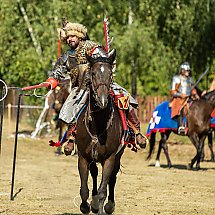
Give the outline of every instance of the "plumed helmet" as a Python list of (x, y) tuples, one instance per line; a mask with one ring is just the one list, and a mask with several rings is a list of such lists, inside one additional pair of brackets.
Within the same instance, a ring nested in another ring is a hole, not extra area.
[(179, 69), (179, 73), (181, 73), (182, 69), (183, 70), (191, 71), (191, 68), (188, 62), (185, 62), (181, 64)]
[(76, 36), (81, 39), (86, 39), (87, 35), (87, 29), (84, 25), (77, 23), (66, 22), (65, 26), (63, 28), (59, 28), (57, 29), (58, 31), (59, 36), (61, 39), (61, 40), (65, 41), (68, 36)]

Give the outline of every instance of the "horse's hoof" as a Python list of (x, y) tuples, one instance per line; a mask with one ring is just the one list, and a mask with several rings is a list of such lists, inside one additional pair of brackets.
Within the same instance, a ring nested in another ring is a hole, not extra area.
[(106, 213), (108, 214), (112, 214), (114, 212), (115, 208), (115, 203), (110, 200), (108, 200), (108, 202), (105, 206), (104, 208)]
[(92, 213), (97, 214), (99, 210), (94, 208), (91, 206), (91, 209)]
[(168, 164), (168, 168), (170, 169), (173, 168), (172, 164)]
[(96, 196), (92, 196), (92, 200), (90, 206), (91, 204), (91, 211), (94, 213), (98, 213), (99, 209), (99, 202), (98, 195), (94, 195)]
[(87, 202), (83, 202), (82, 204), (81, 202), (80, 209), (83, 214), (89, 214), (90, 212), (90, 204)]
[(187, 169), (190, 170), (194, 167), (189, 163), (187, 166)]
[(160, 167), (160, 162), (157, 160), (156, 159), (155, 167)]
[(197, 171), (200, 170), (200, 165), (196, 165), (196, 169)]

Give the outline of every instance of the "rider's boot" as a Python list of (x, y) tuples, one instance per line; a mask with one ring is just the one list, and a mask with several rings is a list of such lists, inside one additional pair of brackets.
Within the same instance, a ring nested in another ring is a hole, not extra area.
[(72, 152), (74, 148), (75, 141), (76, 125), (77, 124), (69, 124), (67, 130), (66, 138), (67, 140), (66, 144), (64, 146), (64, 152), (66, 156), (71, 155)]
[(180, 135), (185, 135), (185, 127), (183, 121), (183, 117), (184, 119), (183, 114), (183, 108), (180, 112), (179, 118), (178, 122), (179, 120), (178, 133)]
[(128, 119), (132, 124), (135, 128), (135, 137), (137, 145), (138, 145), (142, 148), (145, 148), (146, 146), (146, 138), (141, 134), (140, 123), (139, 119), (138, 119), (136, 114), (133, 108), (131, 109), (133, 110), (129, 111), (128, 115)]

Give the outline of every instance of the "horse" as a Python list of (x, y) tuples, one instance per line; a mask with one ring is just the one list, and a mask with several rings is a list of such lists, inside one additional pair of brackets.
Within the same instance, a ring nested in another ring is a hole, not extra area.
[[(211, 91), (203, 96), (198, 100), (193, 101), (191, 106), (189, 107), (188, 112), (186, 118), (187, 130), (187, 134), (186, 134), (194, 145), (196, 149), (196, 154), (188, 165), (188, 169), (192, 169), (196, 162), (196, 169), (200, 169), (200, 162), (204, 144), (204, 141), (208, 134), (210, 130), (211, 122), (211, 114), (215, 106), (215, 91)], [(158, 128), (150, 128), (150, 124), (148, 130), (146, 137), (150, 135), (150, 147), (147, 159), (150, 159), (155, 145), (156, 131), (160, 131), (161, 137), (159, 142), (159, 146), (156, 158), (156, 166), (160, 166), (160, 154), (162, 149), (163, 149), (167, 160), (167, 164), (170, 169), (172, 167), (172, 163), (169, 156), (168, 150), (167, 141), (171, 133), (173, 132), (177, 135), (177, 122), (171, 119), (171, 114), (168, 101), (167, 101), (157, 106), (156, 110), (153, 114), (156, 119), (152, 119), (156, 122), (153, 125)], [(159, 114), (159, 108), (161, 111), (161, 108), (164, 108), (165, 112)], [(155, 113), (157, 114), (155, 117)], [(162, 116), (158, 115), (161, 114)]]
[[(211, 157), (209, 161), (215, 162), (215, 159), (213, 149), (213, 134), (215, 130), (215, 111), (213, 111), (212, 116), (213, 117), (212, 121), (212, 125), (210, 130), (208, 134), (208, 144), (210, 151), (210, 157)], [(208, 92), (213, 91), (215, 88), (215, 78), (214, 78), (208, 90)], [(204, 151), (203, 149), (202, 158), (201, 156), (201, 161), (204, 161)], [(207, 92), (205, 90), (203, 94)]]
[[(76, 140), (78, 151), (78, 167), (81, 184), (80, 193), (82, 201), (80, 209), (83, 214), (88, 214), (90, 210), (94, 213), (103, 214), (103, 207), (106, 213), (112, 214), (115, 208), (114, 192), (116, 180), (116, 176), (120, 168), (120, 160), (124, 150), (124, 146), (122, 145), (120, 140), (122, 135), (122, 127), (119, 113), (115, 104), (113, 104), (113, 100), (109, 93), (111, 86), (113, 74), (112, 73), (112, 64), (116, 55), (115, 51), (107, 57), (97, 57), (87, 56), (88, 60), (90, 63), (90, 78), (91, 78), (89, 90), (89, 97), (87, 107), (81, 113), (77, 122), (77, 127)], [(87, 201), (89, 197), (88, 179), (89, 171), (90, 171), (93, 181), (92, 198), (91, 205)], [(97, 163), (100, 163), (102, 167), (102, 179), (99, 187), (97, 190), (97, 182), (98, 170)], [(108, 201), (104, 207), (104, 203), (107, 196), (107, 187), (109, 187)]]

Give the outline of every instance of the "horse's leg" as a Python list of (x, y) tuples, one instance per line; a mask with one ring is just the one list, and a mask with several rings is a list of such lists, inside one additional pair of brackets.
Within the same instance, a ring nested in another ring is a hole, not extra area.
[(166, 156), (167, 162), (168, 167), (171, 168), (172, 166), (172, 165), (169, 155), (168, 150), (167, 141), (171, 132), (167, 131), (165, 133), (161, 133), (161, 139), (159, 143), (159, 147), (157, 155), (156, 161), (159, 161), (160, 153), (161, 153), (161, 149), (163, 148), (165, 156)]
[(210, 161), (214, 162), (215, 161), (214, 157), (213, 146), (213, 129), (210, 133), (209, 131), (208, 138), (208, 145), (211, 153), (211, 157)]
[(90, 206), (87, 200), (89, 197), (88, 180), (89, 171), (88, 168), (88, 162), (84, 159), (80, 153), (79, 152), (78, 165), (79, 172), (81, 183), (80, 193), (82, 201), (82, 202), (80, 206), (80, 209), (83, 214), (86, 214), (90, 212)]
[(116, 177), (118, 170), (116, 173), (115, 169), (110, 178), (109, 185), (109, 192), (108, 201), (104, 208), (105, 208), (105, 212), (108, 214), (112, 214), (114, 212), (115, 208), (115, 201), (114, 194), (115, 196), (114, 192), (116, 181)]
[(98, 168), (95, 162), (92, 162), (90, 165), (90, 171), (93, 181), (92, 197), (91, 206), (91, 211), (94, 213), (98, 213), (99, 206), (98, 201), (98, 197), (97, 184)]
[[(161, 142), (162, 144), (161, 140), (159, 142), (158, 151), (156, 156), (155, 167), (160, 167), (160, 156), (162, 148), (162, 146)], [(162, 139), (162, 133), (161, 135), (161, 139)]]
[(200, 138), (199, 145), (197, 149), (197, 158), (196, 169), (199, 170), (200, 169), (200, 165), (201, 157), (204, 146), (204, 142), (207, 136), (205, 135)]
[[(199, 139), (197, 135), (195, 134), (191, 135), (189, 137), (191, 141), (195, 147), (198, 152), (199, 140)], [(192, 169), (195, 162), (196, 162), (197, 158), (197, 153), (191, 161), (192, 162), (188, 164), (188, 169)]]
[(99, 201), (99, 210), (98, 214), (100, 215), (103, 214), (103, 208), (104, 202), (107, 196), (107, 185), (108, 183), (113, 170), (115, 161), (115, 154), (112, 154), (109, 158), (105, 160), (102, 166), (102, 178), (100, 186), (98, 191)]
[(201, 162), (203, 162), (205, 157), (204, 146), (201, 154)]
[(109, 185), (109, 192), (108, 201), (106, 205), (105, 206), (105, 212), (108, 214), (112, 214), (114, 212), (115, 208), (115, 191), (114, 193), (116, 181), (117, 177), (116, 177), (118, 172), (120, 168), (120, 160), (123, 153), (123, 152), (120, 154), (118, 154), (115, 160), (115, 163), (114, 168), (111, 175), (108, 185)]

